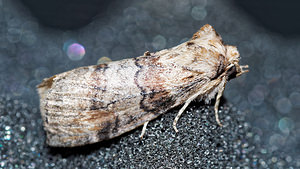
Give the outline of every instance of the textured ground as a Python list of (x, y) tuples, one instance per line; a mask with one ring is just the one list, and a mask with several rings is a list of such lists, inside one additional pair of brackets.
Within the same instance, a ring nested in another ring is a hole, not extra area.
[[(0, 0), (0, 139), (0, 168), (131, 168), (189, 168), (201, 167), (206, 168), (278, 168), (300, 168), (300, 119), (299, 115), (300, 105), (300, 54), (300, 37), (285, 37), (269, 31), (258, 25), (245, 13), (231, 1), (213, 0), (176, 0), (172, 2), (166, 0), (124, 1), (110, 4), (108, 8), (101, 17), (96, 17), (88, 26), (72, 31), (63, 31), (45, 27), (39, 24), (26, 8), (16, 1), (6, 0)], [(226, 87), (224, 95), (226, 99), (221, 108), (220, 119), (226, 125), (222, 128), (217, 126), (214, 117), (211, 106), (204, 106), (200, 103), (193, 103), (179, 121), (178, 126), (180, 132), (176, 134), (173, 130), (172, 123), (178, 109), (174, 109), (157, 119), (149, 123), (147, 131), (143, 140), (139, 140), (140, 128), (115, 139), (93, 145), (73, 149), (50, 148), (45, 145), (45, 136), (38, 106), (38, 98), (35, 87), (43, 78), (84, 65), (96, 64), (98, 59), (103, 56), (116, 60), (141, 55), (147, 50), (154, 51), (173, 46), (185, 41), (205, 23), (212, 24), (226, 43), (232, 45), (237, 45), (242, 57), (241, 64), (249, 64), (250, 72), (242, 77), (232, 80)], [(73, 42), (81, 44), (84, 49), (85, 53), (68, 50)]]
[(260, 144), (261, 138), (260, 134), (245, 120), (245, 115), (230, 104), (225, 104), (221, 109), (221, 117), (224, 127), (220, 128), (216, 124), (212, 106), (200, 106), (196, 104), (191, 105), (188, 110), (180, 120), (178, 125), (179, 133), (175, 133), (172, 127), (172, 122), (178, 109), (175, 109), (155, 120), (150, 122), (145, 136), (141, 141), (139, 138), (141, 128), (112, 140), (87, 146), (75, 148), (50, 148), (45, 145), (45, 134), (42, 129), (42, 124), (38, 110), (19, 101), (6, 96), (1, 96), (0, 101), (0, 111), (5, 114), (1, 118), (1, 130), (6, 132), (0, 133), (1, 141), (1, 156), (2, 160), (0, 166), (4, 168), (50, 168), (54, 167), (59, 168), (94, 168), (98, 167), (109, 168), (191, 168), (199, 167), (208, 168), (238, 167), (245, 168), (286, 168), (299, 165), (291, 156), (288, 156), (278, 151), (268, 152), (267, 148)]

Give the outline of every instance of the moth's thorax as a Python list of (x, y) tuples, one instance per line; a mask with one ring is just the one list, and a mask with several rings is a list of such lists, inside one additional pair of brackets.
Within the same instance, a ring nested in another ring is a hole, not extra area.
[[(172, 65), (176, 67), (180, 67), (186, 70), (194, 72), (211, 79), (215, 79), (226, 72), (232, 65), (238, 65), (239, 57), (239, 53), (235, 46), (224, 45), (224, 44), (221, 38), (210, 25), (205, 25), (196, 33), (194, 35), (190, 40), (185, 43), (179, 45), (168, 50), (164, 50), (154, 53), (153, 52), (153, 56), (161, 56), (156, 60), (158, 64), (165, 65)], [(236, 70), (239, 71), (238, 67)]]

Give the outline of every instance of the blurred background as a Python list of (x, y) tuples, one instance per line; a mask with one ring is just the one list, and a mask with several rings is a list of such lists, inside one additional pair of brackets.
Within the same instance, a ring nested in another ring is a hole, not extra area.
[[(35, 130), (42, 130), (38, 107), (39, 101), (35, 86), (45, 78), (77, 67), (96, 64), (98, 59), (105, 56), (115, 60), (139, 56), (146, 51), (155, 51), (172, 47), (186, 41), (204, 24), (211, 24), (221, 36), (226, 44), (237, 46), (241, 56), (241, 64), (249, 64), (250, 72), (230, 82), (226, 87), (224, 98), (236, 107), (238, 111), (245, 112), (246, 120), (257, 134), (255, 139), (267, 148), (261, 150), (267, 154), (277, 151), (285, 153), (284, 159), (288, 163), (293, 161), (296, 168), (300, 166), (300, 49), (300, 1), (294, 0), (285, 1), (281, 0), (225, 0), (124, 0), (120, 1), (114, 0), (0, 0), (0, 90), (2, 111), (6, 106), (20, 105), (20, 110), (12, 111), (20, 114), (0, 112), (1, 119), (0, 136), (0, 148), (1, 158), (0, 167), (8, 166), (7, 151), (1, 151), (7, 146), (14, 135), (11, 130), (12, 126), (8, 125), (15, 118), (23, 117), (21, 109), (31, 106), (29, 121), (24, 120), (22, 124), (16, 124), (20, 133), (32, 130), (31, 134), (23, 134), (27, 139), (34, 140), (36, 136)], [(19, 149), (26, 149), (26, 143)], [(7, 100), (15, 100), (8, 105)], [(36, 152), (34, 148), (27, 151)], [(18, 141), (22, 142), (22, 138)]]

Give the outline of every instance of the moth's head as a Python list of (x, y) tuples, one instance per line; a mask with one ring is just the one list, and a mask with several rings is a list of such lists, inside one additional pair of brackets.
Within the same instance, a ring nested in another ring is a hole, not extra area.
[(250, 70), (244, 70), (248, 68), (248, 65), (239, 65), (240, 54), (235, 46), (232, 46), (226, 45), (226, 59), (227, 59), (229, 63), (225, 70), (228, 78), (229, 80), (249, 71)]
[[(191, 52), (185, 51), (185, 53), (190, 57), (186, 57), (187, 55), (183, 55), (180, 57), (172, 57), (172, 59), (168, 58), (167, 62), (171, 60), (174, 62), (178, 63), (183, 66), (187, 67), (191, 70), (202, 73), (205, 72), (208, 77), (214, 78), (219, 77), (226, 76), (230, 79), (238, 76), (248, 71), (249, 70), (243, 70), (243, 68), (247, 68), (247, 66), (240, 66), (239, 63), (240, 56), (238, 51), (235, 46), (225, 45), (222, 40), (221, 36), (217, 33), (211, 25), (206, 24), (197, 32), (193, 36), (189, 41), (183, 45), (187, 45)], [(179, 48), (175, 47), (176, 51)], [(215, 69), (217, 71), (211, 71)]]

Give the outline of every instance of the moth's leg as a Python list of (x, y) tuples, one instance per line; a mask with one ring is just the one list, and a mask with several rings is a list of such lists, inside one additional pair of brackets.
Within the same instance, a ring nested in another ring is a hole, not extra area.
[(190, 103), (192, 101), (189, 101), (190, 99), (186, 101), (184, 105), (179, 111), (173, 122), (173, 127), (176, 133), (177, 131), (178, 133), (178, 130), (176, 126), (177, 123), (180, 117), (186, 108)]
[(221, 88), (220, 87), (216, 98), (215, 107), (214, 105), (215, 116), (216, 120), (219, 125), (220, 126), (222, 127), (223, 126), (220, 121), (219, 119), (218, 110), (219, 105), (221, 97), (222, 97), (225, 87), (227, 81), (225, 77), (223, 77), (222, 82), (223, 80), (223, 86)]
[(150, 121), (148, 121), (144, 123), (142, 131), (140, 135), (141, 140), (142, 139), (145, 133), (147, 125), (149, 122)]
[(177, 131), (178, 133), (178, 130), (176, 126), (177, 123), (180, 117), (186, 108), (191, 102), (192, 101), (200, 95), (202, 91), (200, 91), (198, 92), (189, 98), (188, 99), (185, 103), (184, 105), (179, 111), (173, 122), (173, 127), (176, 133)]

